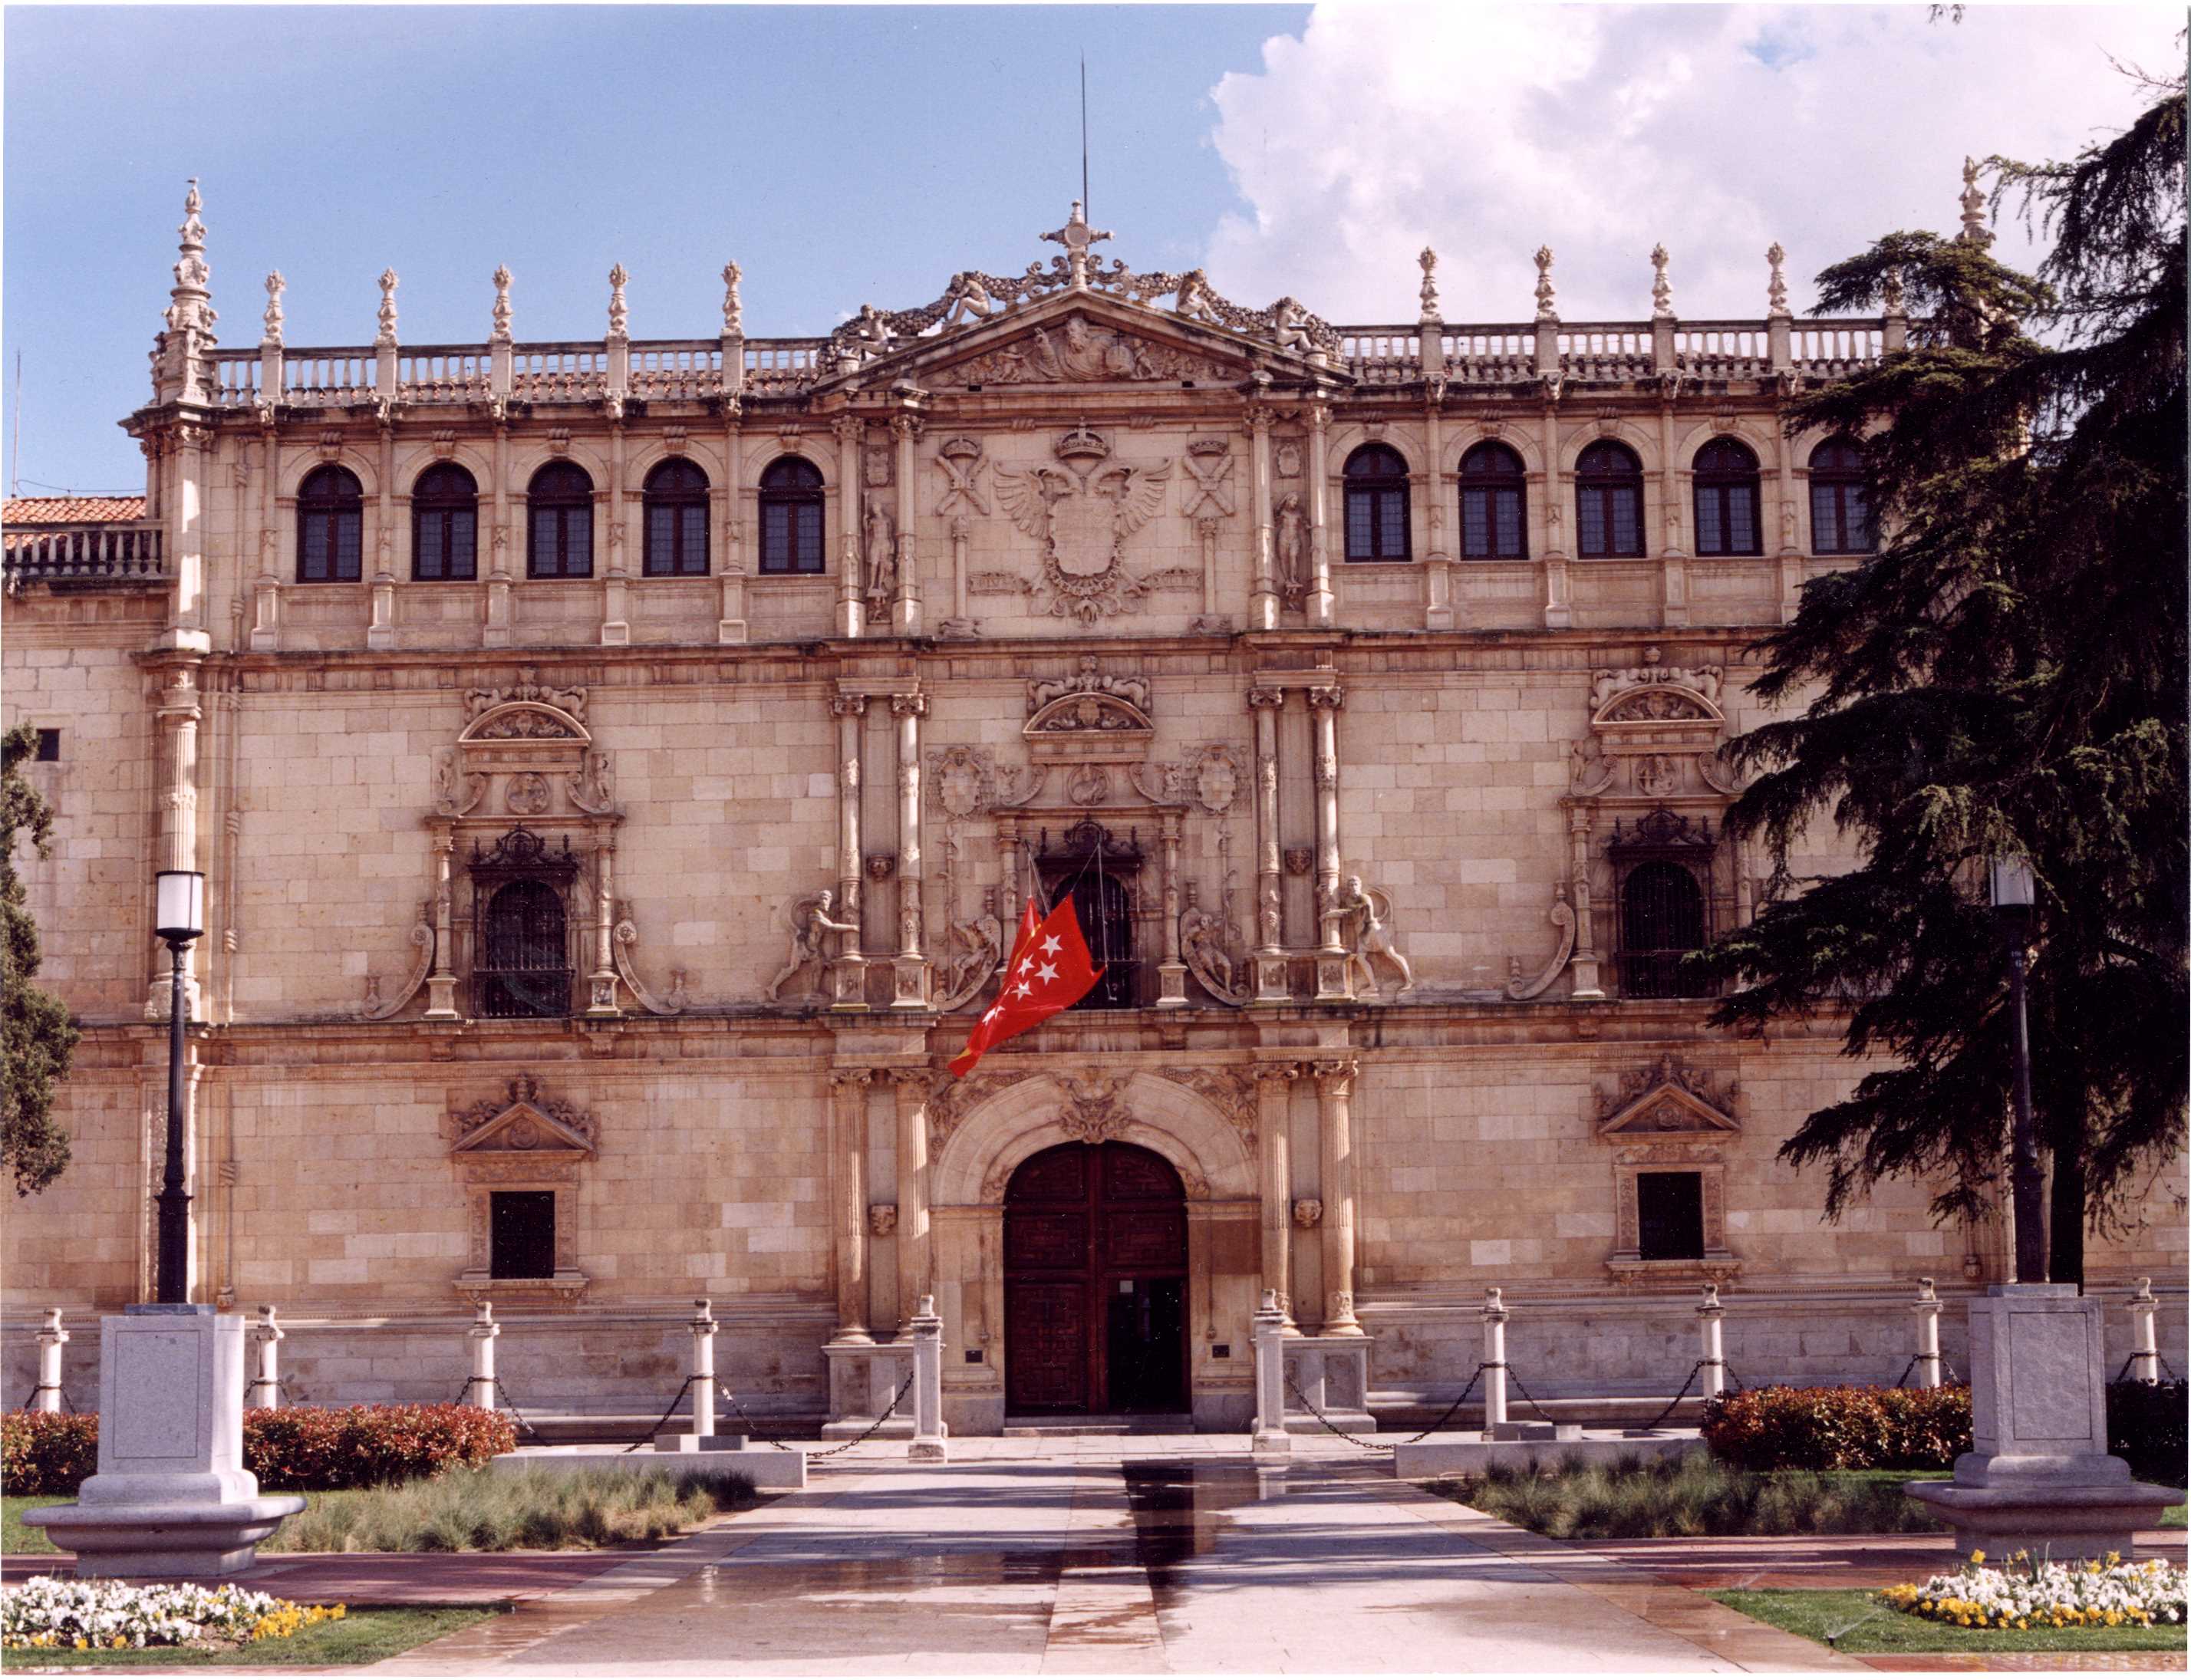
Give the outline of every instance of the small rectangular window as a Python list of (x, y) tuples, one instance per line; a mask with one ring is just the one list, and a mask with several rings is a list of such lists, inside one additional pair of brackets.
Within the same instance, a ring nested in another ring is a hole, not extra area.
[(60, 746), (61, 732), (59, 728), (39, 728), (37, 732), (36, 762), (58, 762), (60, 759)]
[(555, 1193), (551, 1191), (491, 1192), (490, 1222), (490, 1275), (496, 1279), (541, 1279), (555, 1275)]
[(1639, 1255), (1642, 1260), (1701, 1260), (1704, 1256), (1702, 1175), (1697, 1172), (1642, 1172), (1636, 1179)]

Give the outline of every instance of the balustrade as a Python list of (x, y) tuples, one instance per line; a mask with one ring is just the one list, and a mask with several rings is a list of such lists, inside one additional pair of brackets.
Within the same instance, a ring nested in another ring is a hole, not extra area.
[(154, 581), (166, 578), (162, 529), (155, 522), (126, 524), (83, 524), (50, 528), (9, 529), (5, 537), (4, 562), (0, 563), (9, 589), (32, 581), (116, 582)]

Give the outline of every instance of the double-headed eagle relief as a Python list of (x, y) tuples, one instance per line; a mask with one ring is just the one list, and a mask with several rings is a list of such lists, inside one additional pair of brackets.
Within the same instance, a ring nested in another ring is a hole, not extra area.
[(1160, 509), (1176, 462), (1169, 459), (1146, 466), (1112, 462), (1109, 441), (1082, 424), (1060, 438), (1052, 450), (1059, 465), (994, 471), (999, 504), (1021, 530), (1040, 543), (1041, 576), (1023, 584), (1040, 612), (1086, 622), (1136, 608), (1146, 594), (1164, 587), (1199, 588), (1199, 573), (1186, 567), (1130, 578), (1124, 567), (1125, 541), (1147, 525)]

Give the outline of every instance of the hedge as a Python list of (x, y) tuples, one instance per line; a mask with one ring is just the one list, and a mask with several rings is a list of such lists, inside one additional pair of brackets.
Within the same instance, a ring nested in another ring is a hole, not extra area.
[(2140, 1479), (2179, 1487), (2187, 1485), (2187, 1404), (2191, 1404), (2191, 1389), (2181, 1380), (2167, 1382), (2120, 1381), (2108, 1386), (2108, 1411), (2111, 1452), (2125, 1458)]
[[(267, 1491), (326, 1490), (361, 1488), (433, 1477), (452, 1467), (480, 1466), (516, 1446), (515, 1427), (507, 1416), (476, 1406), (446, 1405), (356, 1405), (342, 1409), (303, 1406), (246, 1410), (242, 1427), (244, 1464)], [(0, 1415), (0, 1484), (9, 1494), (69, 1496), (96, 1470), (98, 1415), (16, 1411)]]

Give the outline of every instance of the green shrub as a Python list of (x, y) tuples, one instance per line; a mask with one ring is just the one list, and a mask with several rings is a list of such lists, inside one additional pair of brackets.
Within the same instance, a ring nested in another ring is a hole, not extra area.
[(1966, 1386), (1913, 1389), (1853, 1387), (1768, 1387), (1714, 1398), (1704, 1407), (1702, 1436), (1719, 1460), (1750, 1470), (1945, 1469), (1972, 1446), (1971, 1392)]
[[(515, 1426), (506, 1417), (487, 1409), (460, 1405), (359, 1405), (342, 1409), (303, 1406), (247, 1410), (242, 1430), (243, 1464), (268, 1491), (363, 1488), (431, 1478), (453, 1468), (480, 1466), (516, 1446)], [(0, 1418), (0, 1482), (10, 1494), (70, 1496), (97, 1468), (98, 1415), (11, 1412)]]
[(2138, 1478), (2177, 1487), (2187, 1485), (2187, 1385), (2184, 1381), (2154, 1382), (2127, 1381), (2108, 1384), (2107, 1394), (2110, 1452), (2126, 1459)]

